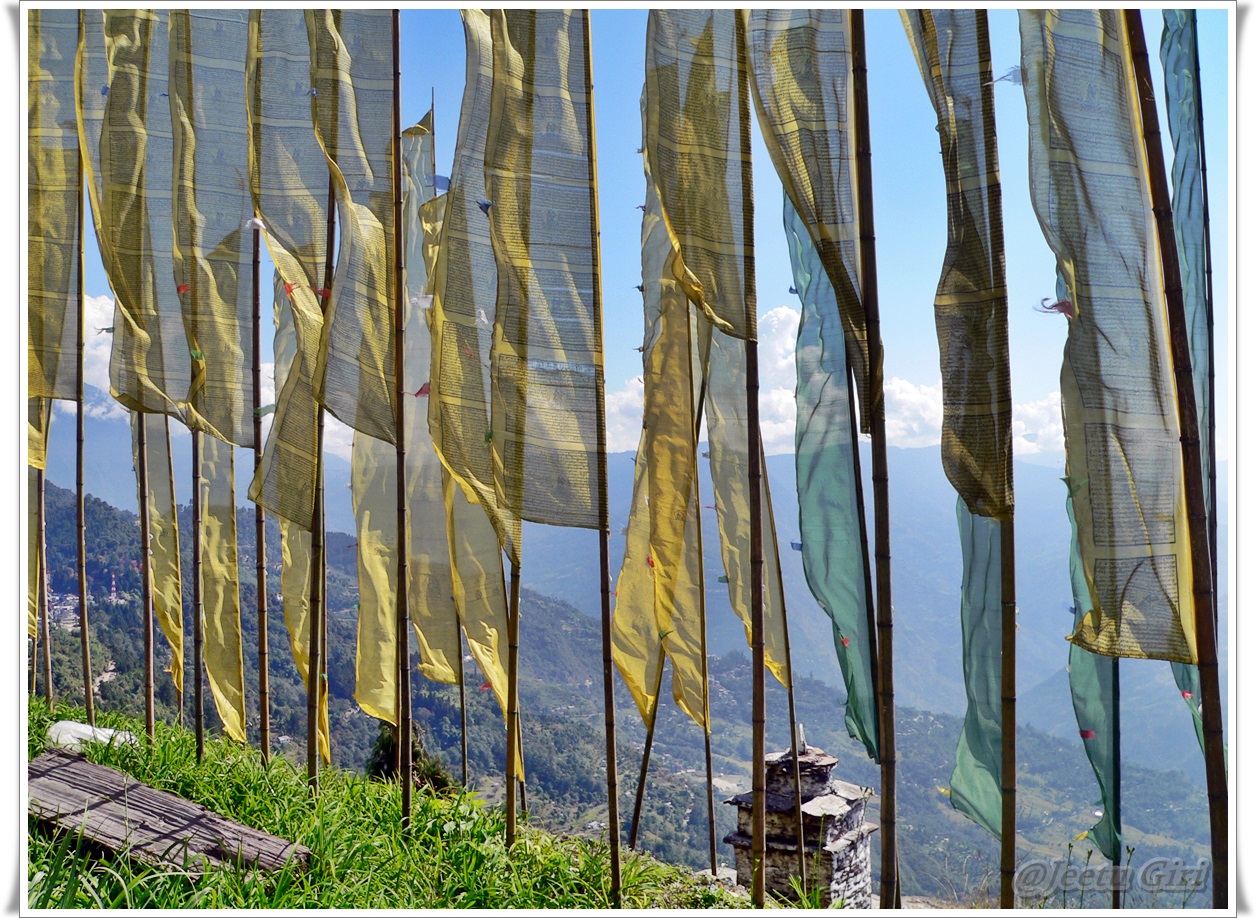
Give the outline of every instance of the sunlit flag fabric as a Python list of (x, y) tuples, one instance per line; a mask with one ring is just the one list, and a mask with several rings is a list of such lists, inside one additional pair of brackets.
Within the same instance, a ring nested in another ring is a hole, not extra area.
[[(1095, 654), (1076, 644), (1069, 646), (1068, 671), (1071, 697), (1082, 743), (1099, 785), (1101, 817), (1085, 834), (1092, 838), (1104, 856), (1114, 863), (1120, 863), (1122, 855), (1121, 827), (1115, 823), (1112, 793), (1116, 785), (1118, 763), (1115, 754), (1115, 689), (1118, 662), (1116, 658)], [(1091, 599), (1082, 564), (1072, 503), (1073, 484), (1064, 479), (1070, 493), (1065, 502), (1071, 529), (1069, 565), (1075, 624), (1091, 611)]]
[(948, 200), (948, 244), (935, 301), (943, 390), (942, 458), (946, 474), (972, 514), (1006, 519), (1013, 509), (1011, 403), (1007, 326), (1007, 297), (1002, 217), (988, 29), (984, 12), (969, 10), (909, 10), (901, 13), (938, 120)]
[(314, 378), (315, 395), (328, 411), (353, 429), (387, 442), (396, 442), (397, 417), (395, 404), (392, 290), (394, 283), (394, 233), (392, 168), (393, 96), (392, 17), (388, 10), (306, 10), (311, 56), (312, 97), (316, 134), (324, 149), (336, 192), (339, 240), (336, 267)]
[(234, 490), (234, 457), (231, 445), (210, 436), (203, 435), (198, 485), (200, 489), (200, 549), (205, 668), (216, 707), (226, 733), (238, 742), (245, 742), (244, 680)]
[(489, 224), (499, 280), (491, 366), (492, 389), (491, 442), (499, 502), (514, 516), (540, 524), (607, 529), (604, 432), (600, 415), (604, 392), (595, 210), (596, 195), (590, 125), (593, 109), (584, 17), (588, 11), (500, 10), (491, 13), (494, 79), (484, 165)]
[(252, 328), (252, 254), (246, 222), (254, 215), (248, 181), (248, 130), (245, 101), (245, 59), (248, 30), (247, 10), (172, 10), (169, 21), (170, 73), (168, 107), (173, 127), (174, 269), (192, 361), (196, 367), (189, 398), (222, 439), (248, 449), (253, 446), (252, 353), (244, 350)]
[(1110, 655), (1196, 662), (1192, 576), (1176, 398), (1168, 349), (1167, 318), (1158, 241), (1151, 208), (1140, 112), (1127, 39), (1120, 10), (1021, 11), (1022, 65), (1030, 129), (1031, 199), (1074, 306), (1060, 380), (1069, 477), (1076, 483), (1073, 500), (1083, 567), (1094, 605), (1070, 640), (1093, 651)]
[[(507, 709), (507, 676), (502, 656), (507, 628), (507, 605), (501, 552), (496, 533), (483, 507), (470, 502), (447, 468), (441, 463), (441, 490), (445, 513), (440, 522), (447, 539), (455, 607), (471, 655), (479, 665), (505, 716)], [(418, 221), (422, 231), (422, 258), (429, 287), (443, 255), (440, 246), (441, 232), (449, 196), (442, 194), (427, 201), (418, 209)], [(431, 295), (416, 297), (424, 327), (430, 331), (434, 323)], [(430, 433), (421, 413), (427, 408), (420, 399), (415, 424), (425, 437)], [(407, 259), (414, 258), (413, 247), (408, 244)], [(427, 370), (429, 381), (433, 373), (430, 365)], [(433, 452), (429, 461), (439, 461)], [(432, 391), (428, 382), (428, 399)]]
[[(422, 313), (427, 275), (422, 253), (423, 235), (418, 213), (420, 205), (434, 194), (434, 142), (431, 111), (419, 124), (402, 133), (402, 209), (405, 240), (405, 399), (406, 427), (405, 478), (409, 555), (408, 610), (417, 635), (421, 671), (431, 680), (447, 683), (459, 682), (461, 649), (446, 531), (441, 469), (427, 431), (425, 397), (417, 394), (429, 378), (430, 338)], [(355, 698), (368, 714), (396, 723), (397, 447), (360, 433), (354, 436), (352, 489), (358, 540), (359, 608)]]
[(42, 551), (42, 543), (38, 522), (38, 468), (28, 465), (27, 470), (28, 500), (27, 525), (27, 573), (28, 577), (27, 602), (27, 636), (37, 640), (43, 566)]
[[(189, 404), (194, 357), (187, 339), (173, 263), (173, 145), (168, 88), (168, 24), (165, 12), (136, 10), (104, 12), (105, 61), (94, 58), (86, 63), (81, 98), (103, 99), (103, 109), (84, 107), (83, 118), (94, 218), (103, 264), (116, 297), (110, 369), (111, 392), (131, 410), (171, 413), (193, 428), (214, 430)], [(83, 38), (91, 41), (93, 28), (88, 27)], [(88, 23), (95, 18), (90, 11), (84, 11)]]
[[(1166, 110), (1174, 151), (1172, 170), (1173, 189), (1172, 210), (1179, 261), (1198, 416), (1202, 469), (1215, 471), (1215, 446), (1208, 420), (1213, 415), (1212, 396), (1213, 355), (1211, 345), (1213, 315), (1209, 277), (1210, 264), (1204, 172), (1205, 168), (1200, 106), (1198, 46), (1195, 10), (1165, 9), (1160, 55), (1165, 75)], [(1192, 715), (1198, 740), (1203, 750), (1203, 722), (1198, 670), (1193, 664), (1172, 663), (1176, 685)], [(1214, 490), (1205, 486), (1204, 495), (1210, 531), (1215, 531)], [(1213, 582), (1214, 596), (1221, 595), (1217, 583)]]
[(872, 413), (870, 397), (881, 388), (870, 384), (866, 325), (859, 284), (857, 237), (857, 204), (852, 187), (855, 154), (849, 131), (852, 124), (853, 87), (849, 11), (835, 8), (816, 10), (750, 10), (747, 29), (754, 98), (767, 148), (789, 198), (810, 235), (830, 283), (837, 292), (838, 315), (847, 340), (847, 355), (861, 400), (861, 421), (866, 432)]
[[(749, 598), (751, 577), (745, 339), (756, 336), (749, 122), (743, 23), (734, 10), (651, 10), (647, 30), (645, 148), (665, 222), (677, 253), (671, 274), (711, 323), (705, 410), (708, 423), (710, 467), (730, 603), (744, 625), (749, 644), (751, 627)], [(783, 685), (789, 684), (780, 569), (766, 477), (761, 488), (764, 556), (764, 633), (766, 666)], [(697, 142), (702, 151), (680, 157), (679, 144)]]
[(50, 420), (50, 401), (42, 398), (29, 398), (27, 427), (28, 453), (27, 467), (28, 489), (27, 493), (28, 579), (27, 629), (29, 636), (36, 638), (40, 605), (40, 596), (43, 591), (44, 573), (43, 540), (38, 518), (38, 472), (45, 469), (47, 433)]
[(490, 417), (490, 359), (496, 315), (497, 267), (490, 236), (485, 193), (484, 159), (493, 84), (492, 31), (487, 13), (465, 8), (462, 13), (467, 52), (467, 70), (456, 145), (439, 244), (439, 252), (429, 287), (433, 298), (429, 321), (432, 353), (428, 424), (438, 456), (469, 500), (479, 504), (492, 522), (503, 550), (512, 558), (519, 558), (520, 522), (498, 499), (493, 464)]
[(292, 339), (291, 372), (276, 375), (277, 406), (264, 449), (262, 464), (249, 489), (250, 499), (308, 531), (313, 527), (317, 407), (313, 393), (313, 370), (317, 363), (323, 323), (319, 296), (328, 257), (327, 221), (329, 174), (326, 158), (313, 131), (309, 44), (304, 15), (298, 10), (270, 9), (251, 11), (247, 71), (250, 136), (250, 180), (255, 206), (266, 228), (264, 237), (278, 276), (276, 309), (282, 304), (291, 322)]
[(994, 833), (1000, 835), (1003, 737), (1002, 710), (1002, 521), (1010, 521), (1013, 511), (1011, 404), (1007, 325), (1007, 297), (990, 48), (986, 12), (971, 10), (905, 10), (900, 14), (937, 117), (948, 203), (948, 244), (934, 302), (943, 389), (942, 461), (946, 475), (957, 491), (964, 573), (961, 609), (964, 673), (968, 707), (951, 782), (951, 805)]
[(34, 9), (29, 11), (28, 62), (28, 164), (27, 259), (28, 397), (77, 399), (76, 349), (79, 324), (78, 292), (82, 227), (78, 215), (82, 192), (75, 99), (75, 70), (79, 37), (79, 12), (73, 9)]
[(701, 308), (715, 326), (739, 338), (756, 338), (756, 311), (754, 298), (752, 225), (739, 217), (752, 209), (752, 185), (745, 69), (740, 60), (744, 29), (735, 10), (669, 9), (649, 11), (646, 43), (646, 154), (649, 158), (667, 226), (678, 253), (672, 270), (692, 302)]
[(878, 726), (872, 666), (873, 648), (869, 621), (868, 560), (858, 503), (856, 464), (857, 437), (846, 357), (846, 343), (837, 306), (837, 294), (824, 269), (817, 249), (787, 195), (784, 200), (786, 232), (795, 284), (802, 306), (795, 357), (797, 373), (795, 455), (803, 568), (810, 590), (832, 621), (836, 651), (847, 695), (845, 722), (849, 735), (863, 743), (870, 756), (879, 760)]
[[(295, 668), (308, 688), (309, 674), (310, 592), (313, 565), (311, 530), (280, 515), (278, 519), (281, 533), (281, 566), (280, 587), (284, 618)], [(276, 390), (282, 392), (286, 391), (299, 356), (297, 325), (291, 298), (287, 296), (283, 278), (277, 269), (274, 275), (274, 305), (276, 329), (274, 348)], [(320, 754), (325, 762), (330, 762), (329, 720), (326, 683), (324, 681), (319, 704), (318, 738)], [(307, 486), (313, 489), (312, 480)]]
[(147, 498), (150, 537), (148, 546), (153, 610), (158, 625), (171, 647), (172, 655), (170, 672), (177, 691), (182, 692), (184, 663), (182, 585), (180, 565), (179, 534), (169, 436), (169, 421), (165, 415), (131, 413), (132, 455), (135, 468), (139, 468), (138, 424), (146, 424)]
[(646, 721), (657, 703), (654, 693), (662, 645), (673, 664), (672, 690), (677, 704), (699, 725), (709, 729), (703, 662), (705, 620), (697, 464), (697, 422), (701, 396), (702, 363), (693, 369), (698, 350), (689, 301), (669, 272), (675, 252), (664, 225), (647, 163), (647, 201), (642, 228), (642, 280), (645, 315), (643, 428), (634, 469), (634, 488), (625, 557), (618, 581), (612, 631), (612, 656)]

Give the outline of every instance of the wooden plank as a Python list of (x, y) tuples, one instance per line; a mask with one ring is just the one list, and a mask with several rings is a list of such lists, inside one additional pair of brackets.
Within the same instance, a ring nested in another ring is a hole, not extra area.
[(266, 871), (280, 871), (291, 859), (298, 870), (308, 866), (309, 848), (228, 820), (199, 804), (149, 786), (115, 769), (91, 763), (82, 755), (53, 749), (28, 764), (29, 814), (51, 829), (78, 833), (109, 850), (149, 863), (175, 864), (197, 875), (216, 867), (234, 865)]

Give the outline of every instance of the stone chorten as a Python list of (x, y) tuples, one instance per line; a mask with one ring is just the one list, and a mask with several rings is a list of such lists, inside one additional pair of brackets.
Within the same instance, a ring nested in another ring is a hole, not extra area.
[[(870, 837), (877, 827), (864, 821), (866, 801), (874, 795), (872, 789), (842, 781), (830, 774), (839, 760), (816, 747), (807, 746), (804, 739), (799, 744), (798, 769), (801, 793), (808, 889), (821, 889), (823, 906), (842, 899), (848, 908), (870, 908), (872, 883)], [(792, 897), (791, 877), (797, 876), (797, 818), (794, 794), (794, 759), (790, 751), (766, 755), (766, 891)], [(734, 848), (738, 881), (749, 888), (751, 880), (752, 793), (742, 793), (724, 802), (738, 807), (737, 828), (723, 839)]]

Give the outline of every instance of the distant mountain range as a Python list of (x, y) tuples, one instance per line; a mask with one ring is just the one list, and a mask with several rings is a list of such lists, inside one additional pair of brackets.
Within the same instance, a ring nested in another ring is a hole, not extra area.
[[(956, 497), (941, 468), (938, 448), (889, 449), (892, 556), (895, 620), (896, 698), (905, 706), (962, 716), (965, 707), (958, 616), (961, 563), (955, 512)], [(1018, 461), (1014, 466), (1017, 504), (1018, 681), (1021, 720), (1080, 745), (1068, 695), (1066, 634), (1071, 624), (1067, 555), (1069, 536), (1060, 470)], [(1180, 769), (1202, 785), (1204, 768), (1188, 713), (1172, 683), (1167, 663), (1131, 660), (1121, 668), (1126, 758), (1149, 766)], [(795, 670), (835, 687), (841, 686), (829, 621), (808, 592), (799, 553), (788, 548), (798, 531), (793, 455), (768, 456), (767, 469), (775, 511)], [(597, 536), (588, 530), (526, 525), (522, 582), (535, 592), (567, 601), (588, 616), (598, 616)], [(111, 505), (134, 512), (136, 504), (128, 425), (115, 420), (87, 419), (86, 490)], [(717, 656), (746, 647), (745, 631), (730, 609), (714, 539), (707, 539), (709, 650)], [(617, 578), (631, 493), (634, 454), (620, 453), (608, 457), (612, 575)], [(328, 530), (353, 533), (348, 462), (330, 454), (325, 461)], [(54, 415), (49, 452), (49, 480), (64, 487), (74, 483), (73, 425), (65, 415)], [(1225, 465), (1221, 465), (1219, 534), (1223, 648), (1229, 635), (1225, 622), (1228, 531)], [(172, 441), (179, 500), (185, 502), (190, 492), (190, 438), (182, 431)], [(242, 504), (252, 470), (252, 451), (237, 450), (237, 501)], [(703, 522), (707, 533), (715, 533), (715, 512), (706, 509)], [(711, 494), (704, 463), (702, 488)], [(1223, 652), (1221, 668), (1223, 684), (1228, 672)], [(865, 478), (871, 462), (864, 444)], [(865, 500), (872, 507), (870, 485)]]

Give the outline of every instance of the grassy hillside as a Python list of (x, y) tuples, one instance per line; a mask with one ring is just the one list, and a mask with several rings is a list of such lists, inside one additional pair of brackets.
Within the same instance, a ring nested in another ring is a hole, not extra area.
[[(325, 771), (319, 798), (311, 800), (302, 774), (280, 757), (264, 768), (257, 753), (219, 739), (208, 743), (203, 763), (195, 765), (194, 740), (188, 733), (162, 725), (154, 743), (112, 748), (96, 745), (87, 754), (91, 760), (127, 772), (143, 782), (203, 804), (229, 818), (308, 846), (312, 851), (309, 872), (289, 871), (270, 877), (227, 868), (196, 879), (179, 869), (144, 867), (122, 857), (96, 856), (72, 836), (48, 837), (29, 822), (28, 906), (32, 908), (162, 908), (183, 911), (194, 908), (289, 909), (312, 908), (374, 909), (483, 908), (608, 908), (610, 879), (606, 845), (593, 840), (556, 837), (524, 824), (515, 847), (506, 851), (502, 810), (486, 806), (472, 794), (419, 790), (414, 797), (411, 829), (400, 829), (398, 784), (375, 781), (336, 768)], [(745, 899), (645, 856), (626, 854), (621, 875), (624, 907), (693, 908), (741, 907)], [(83, 719), (81, 710), (61, 706), (49, 713), (37, 700), (29, 708), (28, 752), (33, 758), (44, 750), (47, 727), (54, 719)], [(142, 722), (103, 712), (100, 723), (142, 734)]]

